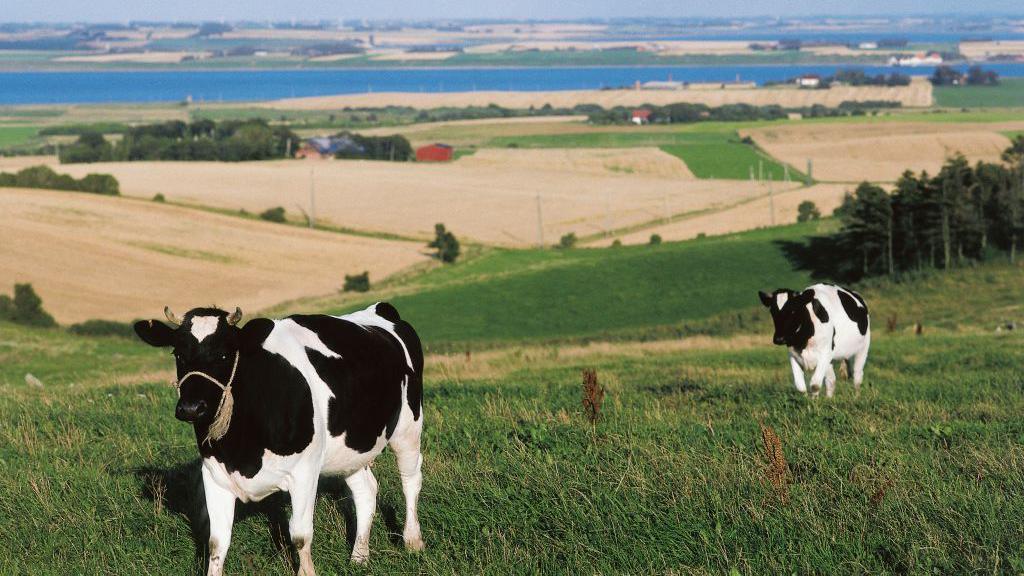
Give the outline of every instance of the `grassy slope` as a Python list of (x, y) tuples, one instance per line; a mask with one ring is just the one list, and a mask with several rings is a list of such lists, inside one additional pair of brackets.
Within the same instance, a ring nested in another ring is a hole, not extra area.
[(934, 89), (934, 97), (937, 105), (947, 107), (1024, 107), (1024, 79), (1020, 78), (1001, 79), (999, 86), (989, 87), (980, 86), (938, 87)]
[[(811, 403), (791, 392), (783, 351), (747, 337), (693, 347), (627, 345), (578, 349), (554, 345), (430, 359), (426, 383), (425, 484), (420, 509), (428, 551), (415, 558), (399, 550), (403, 501), (390, 453), (373, 468), (381, 487), (369, 573), (724, 573), (733, 568), (749, 574), (864, 572), (958, 573), (1024, 570), (1024, 506), (1012, 494), (1024, 492), (1024, 394), (1019, 373), (1024, 347), (1018, 334), (993, 335), (988, 321), (1019, 317), (1023, 269), (988, 265), (895, 286), (879, 283), (863, 290), (875, 313), (875, 335), (865, 391), (856, 399), (842, 382), (836, 400)], [(168, 354), (123, 339), (85, 338), (0, 324), (0, 517), (18, 520), (0, 523), (0, 573), (187, 573), (198, 565), (194, 536), (203, 541), (193, 434), (173, 418), (174, 393), (166, 384), (172, 364)], [(428, 338), (547, 338), (752, 310), (761, 315), (753, 291), (773, 284), (803, 285), (807, 275), (788, 269), (770, 241), (799, 238), (808, 227), (792, 227), (662, 246), (561, 252), (493, 251), (466, 264), (436, 270), (399, 288), (420, 293), (392, 299)], [(273, 497), (261, 504), (240, 506), (228, 566), (230, 573), (288, 574), (285, 497)], [(340, 480), (324, 480), (317, 507), (314, 558), (322, 574), (346, 571), (353, 510)], [(777, 430), (788, 463), (787, 504), (766, 479), (759, 421)], [(594, 367), (607, 390), (601, 422), (591, 427), (580, 414), (580, 369)], [(900, 326), (924, 319), (925, 337), (885, 333), (883, 319), (896, 312)], [(43, 389), (26, 385), (26, 372), (43, 380)], [(985, 328), (965, 334), (944, 331), (964, 325)]]
[(699, 319), (756, 303), (756, 290), (785, 285), (805, 285), (810, 281), (806, 272), (794, 271), (774, 239), (795, 240), (814, 230), (818, 223), (658, 246), (631, 246), (608, 249), (493, 251), (467, 264), (438, 270), (417, 280), (417, 292), (390, 298), (406, 318), (419, 328), (427, 345), (463, 342), (510, 341), (543, 338), (573, 338)]
[[(1024, 352), (1020, 336), (877, 336), (864, 392), (856, 399), (842, 382), (836, 400), (811, 403), (789, 390), (783, 352), (767, 345), (624, 355), (560, 356), (557, 349), (510, 355), (507, 372), (465, 375), (432, 362), (427, 375), (424, 488), (419, 511), (428, 550), (416, 558), (400, 550), (402, 497), (390, 452), (373, 467), (381, 486), (369, 568), (359, 573), (724, 573), (735, 567), (742, 573), (956, 573), (1024, 570), (1022, 500), (1011, 495), (1024, 492), (1024, 430), (1019, 417), (1024, 401), (1018, 375)], [(173, 419), (174, 394), (159, 375), (129, 377), (138, 370), (172, 366), (166, 353), (123, 341), (74, 339), (59, 332), (36, 333), (0, 324), (0, 343), (20, 364), (4, 367), (0, 383), (0, 462), (0, 515), (17, 521), (0, 523), (0, 573), (190, 573), (197, 565), (192, 526), (203, 542), (194, 440), (190, 430)], [(289, 574), (287, 550), (281, 546), (286, 498), (273, 497), (261, 504), (240, 506), (227, 568), (233, 574)], [(347, 571), (352, 508), (340, 481), (323, 480), (316, 511), (314, 557), (321, 574)], [(758, 421), (777, 430), (788, 464), (787, 504), (767, 482)], [(594, 428), (580, 414), (579, 370), (594, 367), (607, 390), (602, 419)], [(44, 389), (24, 386), (21, 371), (42, 375)]]

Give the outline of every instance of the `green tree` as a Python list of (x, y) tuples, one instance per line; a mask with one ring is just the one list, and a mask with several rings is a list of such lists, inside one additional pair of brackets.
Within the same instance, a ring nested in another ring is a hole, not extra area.
[(564, 249), (570, 249), (575, 247), (577, 243), (578, 239), (574, 232), (569, 232), (561, 237), (559, 243), (558, 247)]
[(850, 253), (860, 254), (861, 272), (864, 276), (883, 271), (894, 274), (892, 219), (892, 204), (889, 196), (881, 187), (865, 182), (858, 186), (846, 211), (842, 213), (841, 219), (843, 226), (841, 233), (842, 242)]
[(260, 213), (259, 217), (264, 220), (277, 223), (284, 223), (286, 220), (286, 210), (282, 207), (281, 206), (270, 208)]
[(797, 222), (804, 222), (812, 220), (817, 220), (820, 218), (821, 214), (815, 203), (809, 200), (805, 200), (799, 204), (798, 211)]
[(435, 256), (444, 263), (454, 263), (460, 254), (460, 244), (454, 234), (447, 230), (444, 224), (440, 223), (435, 225), (435, 239), (426, 245), (436, 250)]
[(52, 316), (43, 309), (41, 299), (35, 292), (31, 284), (14, 284), (14, 299), (6, 295), (0, 295), (0, 320), (4, 320), (19, 324), (40, 327), (54, 327), (56, 323)]

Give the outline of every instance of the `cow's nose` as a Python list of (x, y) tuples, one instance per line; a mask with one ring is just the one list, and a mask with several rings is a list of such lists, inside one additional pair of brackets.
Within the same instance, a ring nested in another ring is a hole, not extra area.
[(773, 339), (773, 343), (777, 345), (783, 345), (785, 342), (784, 337), (780, 336), (774, 336)]
[(176, 418), (182, 421), (189, 422), (194, 422), (204, 415), (207, 409), (207, 404), (204, 399), (197, 402), (191, 402), (179, 401), (176, 408)]

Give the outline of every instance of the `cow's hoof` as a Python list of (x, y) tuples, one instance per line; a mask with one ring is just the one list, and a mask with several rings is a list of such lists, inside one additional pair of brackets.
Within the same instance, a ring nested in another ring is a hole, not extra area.
[(408, 552), (412, 552), (414, 553), (424, 551), (425, 545), (421, 537), (417, 536), (417, 537), (410, 539), (405, 539), (405, 547)]

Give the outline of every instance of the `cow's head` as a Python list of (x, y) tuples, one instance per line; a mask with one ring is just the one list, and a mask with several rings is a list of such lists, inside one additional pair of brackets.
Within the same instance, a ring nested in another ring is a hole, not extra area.
[(801, 343), (805, 343), (812, 336), (813, 326), (807, 306), (814, 298), (814, 290), (807, 290), (801, 293), (786, 289), (779, 289), (770, 294), (760, 291), (759, 294), (762, 304), (769, 309), (774, 323), (773, 343), (777, 345), (783, 345), (800, 347)]
[(179, 396), (175, 414), (179, 420), (201, 424), (210, 424), (221, 400), (222, 388), (203, 377), (193, 376), (181, 381), (182, 377), (191, 372), (197, 371), (206, 374), (225, 385), (230, 379), (237, 355), (258, 337), (257, 332), (265, 338), (267, 332), (265, 324), (270, 320), (250, 321), (243, 329), (237, 326), (243, 314), (237, 307), (232, 314), (217, 308), (198, 308), (189, 310), (180, 321), (169, 308), (165, 308), (167, 323), (157, 320), (139, 321), (134, 326), (135, 331), (144, 342), (155, 347), (171, 347), (176, 363), (177, 379), (180, 383)]

